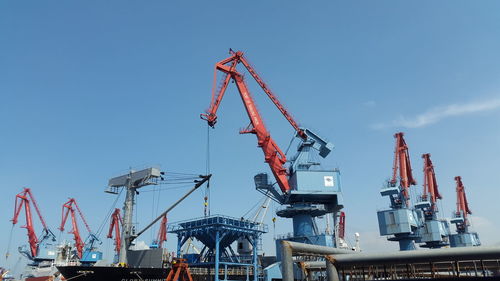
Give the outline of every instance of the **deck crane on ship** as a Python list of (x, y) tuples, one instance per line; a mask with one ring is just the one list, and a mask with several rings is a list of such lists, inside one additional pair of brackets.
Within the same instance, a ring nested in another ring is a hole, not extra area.
[(419, 229), (422, 224), (421, 220), (422, 216), (421, 211), (413, 208), (410, 203), (410, 186), (417, 184), (413, 176), (412, 171), (409, 154), (408, 147), (404, 139), (404, 133), (400, 132), (394, 135), (396, 142), (394, 156), (393, 169), (392, 178), (387, 182), (386, 186), (381, 189), (380, 194), (383, 196), (388, 196), (390, 200), (390, 209), (378, 211), (377, 213), (380, 235), (389, 236), (388, 241), (399, 241), (400, 250), (416, 250), (415, 241), (419, 242), (420, 238)]
[[(29, 248), (24, 245), (18, 248), (20, 253), (31, 261), (31, 265), (37, 265), (43, 262), (48, 262), (53, 261), (56, 257), (56, 249), (54, 244), (56, 240), (56, 238), (52, 231), (48, 228), (30, 188), (24, 188), (23, 191), (16, 195), (14, 214), (12, 221), (13, 226), (17, 224), (20, 213), (24, 206), (25, 211), (26, 225), (21, 228), (26, 228), (28, 237)], [(43, 227), (41, 236), (36, 236), (31, 209), (31, 205), (33, 205)]]
[[(89, 265), (93, 264), (102, 259), (103, 253), (96, 250), (96, 243), (100, 242), (99, 238), (93, 233), (75, 199), (71, 197), (68, 201), (63, 204), (62, 208), (62, 212), (61, 223), (59, 228), (60, 232), (65, 230), (65, 225), (69, 215), (71, 216), (72, 228), (69, 233), (73, 234), (75, 243), (76, 254), (81, 263), (85, 265)], [(88, 232), (88, 237), (84, 242), (81, 236), (78, 225), (77, 214), (78, 214)]]
[[(327, 214), (334, 214), (335, 219), (343, 206), (343, 199), (340, 181), (340, 171), (336, 169), (318, 169), (319, 163), (310, 159), (315, 149), (322, 158), (327, 157), (334, 145), (309, 129), (300, 127), (288, 111), (250, 64), (242, 52), (230, 50), (230, 57), (215, 64), (215, 72), (222, 72), (224, 76), (219, 90), (213, 89), (210, 107), (200, 118), (206, 120), (209, 126), (214, 127), (217, 121), (217, 111), (230, 81), (234, 81), (236, 85), (250, 121), (250, 125), (239, 133), (256, 135), (258, 147), (262, 149), (265, 161), (268, 165), (276, 181), (276, 185), (271, 183), (266, 173), (260, 173), (254, 177), (256, 189), (285, 207), (277, 212), (278, 217), (292, 218), (293, 224), (293, 235), (276, 241), (277, 247), (277, 257), (280, 258), (280, 240), (287, 240), (325, 246), (335, 246), (334, 235), (322, 233), (318, 230), (315, 218)], [(289, 160), (273, 139), (268, 131), (249, 91), (243, 75), (237, 68), (238, 64), (242, 64), (294, 129), (297, 137), (300, 142), (297, 148), (297, 153)]]
[(114, 234), (114, 243), (115, 247), (114, 249), (115, 253), (114, 262), (117, 264), (121, 246), (121, 232), (122, 220), (120, 212), (120, 209), (116, 208), (115, 209), (111, 216), (109, 231), (108, 230), (107, 238), (113, 239), (113, 232)]
[(158, 232), (157, 233), (156, 237), (152, 243), (151, 248), (163, 248), (163, 244), (167, 241), (167, 221), (168, 223), (167, 215), (164, 215), (161, 220)]
[(478, 234), (469, 230), (470, 222), (468, 217), (472, 212), (469, 207), (465, 191), (465, 188), (463, 184), (460, 176), (455, 176), (456, 185), (457, 203), (457, 207), (456, 212), (453, 213), (450, 222), (456, 225), (456, 233), (450, 235), (450, 247), (457, 247), (480, 246), (481, 244)]
[(424, 166), (423, 171), (424, 175), (423, 192), (419, 202), (415, 204), (415, 208), (423, 210), (424, 221), (420, 232), (421, 236), (421, 241), (425, 244), (421, 244), (421, 247), (432, 248), (440, 248), (449, 245), (449, 235), (450, 233), (448, 221), (438, 218), (438, 208), (437, 203), (442, 197), (439, 191), (433, 164), (429, 153), (421, 155), (424, 160)]

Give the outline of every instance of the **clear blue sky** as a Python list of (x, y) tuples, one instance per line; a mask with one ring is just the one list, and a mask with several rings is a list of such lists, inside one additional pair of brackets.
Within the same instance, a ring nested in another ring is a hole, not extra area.
[[(461, 175), (467, 190), (475, 228), (486, 245), (498, 244), (500, 230), (498, 168), (500, 164), (500, 3), (496, 1), (452, 1), (272, 1), (163, 1), (0, 1), (0, 154), (0, 218), (4, 231), (0, 232), (1, 255), (7, 247), (15, 196), (24, 185), (32, 188), (48, 224), (59, 237), (60, 207), (68, 197), (76, 197), (94, 230), (99, 226), (115, 198), (103, 192), (108, 179), (134, 167), (159, 164), (165, 171), (200, 173), (205, 172), (206, 124), (198, 118), (210, 101), (214, 63), (226, 57), (229, 48), (243, 50), (259, 72), (301, 124), (314, 129), (335, 143), (336, 149), (324, 163), (324, 167), (338, 167), (342, 170), (348, 236), (360, 231), (363, 247), (366, 251), (397, 247), (378, 236), (376, 211), (390, 204), (378, 192), (391, 173), (394, 131), (405, 131), (416, 177), (422, 183), (422, 153), (431, 153), (443, 197), (442, 215), (449, 216), (455, 205), (454, 176)], [(254, 136), (237, 134), (248, 122), (235, 88), (232, 84), (221, 107), (217, 128), (211, 131), (212, 212), (240, 217), (262, 197), (253, 189), (253, 174), (268, 170)], [(286, 149), (293, 130), (253, 82), (249, 84), (270, 131), (280, 145)], [(202, 193), (198, 192), (170, 214), (170, 222), (203, 215)], [(139, 200), (139, 218), (143, 226), (151, 217), (151, 193), (144, 193)], [(14, 230), (11, 252), (27, 240), (20, 223)], [(162, 191), (162, 206), (166, 206), (186, 190)], [(292, 232), (289, 222), (278, 219), (277, 233)], [(272, 228), (264, 243), (269, 250), (272, 246)], [(15, 257), (6, 262), (1, 256), (0, 264), (12, 267)], [(106, 241), (102, 246), (105, 251), (112, 251), (112, 242)], [(170, 234), (169, 246), (173, 249), (176, 238)], [(60, 238), (72, 239), (67, 233)]]

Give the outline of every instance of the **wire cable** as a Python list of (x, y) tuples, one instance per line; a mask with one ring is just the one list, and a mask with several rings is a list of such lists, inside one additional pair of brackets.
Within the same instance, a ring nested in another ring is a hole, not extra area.
[[(210, 216), (210, 179), (209, 179), (206, 186), (205, 191), (204, 198), (203, 196), (204, 204), (204, 216)], [(210, 174), (210, 127), (207, 122), (207, 129), (206, 150), (206, 175)]]
[(105, 217), (103, 221), (99, 227), (96, 233), (96, 236), (99, 237), (107, 222), (111, 215), (114, 210), (119, 198), (120, 198), (123, 188), (122, 188), (117, 195), (110, 209)]

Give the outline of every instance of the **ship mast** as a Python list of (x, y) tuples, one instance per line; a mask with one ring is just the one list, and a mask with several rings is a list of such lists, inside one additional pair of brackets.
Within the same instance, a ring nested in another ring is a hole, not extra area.
[(133, 214), (135, 201), (135, 197), (139, 188), (149, 185), (156, 185), (163, 172), (156, 168), (147, 168), (147, 169), (136, 171), (131, 170), (128, 174), (116, 177), (109, 180), (108, 185), (109, 189), (105, 192), (116, 194), (118, 193), (118, 189), (122, 188), (126, 188), (126, 196), (123, 209), (122, 239), (118, 262), (125, 266), (128, 262), (127, 253), (133, 239), (134, 239)]
[(107, 193), (118, 194), (119, 188), (126, 188), (126, 196), (123, 209), (124, 215), (122, 219), (122, 229), (120, 249), (118, 261), (122, 266), (128, 266), (128, 261), (127, 252), (132, 242), (139, 236), (148, 230), (157, 222), (164, 217), (174, 208), (198, 188), (210, 179), (211, 175), (199, 175), (197, 180), (194, 180), (195, 185), (185, 194), (171, 205), (154, 220), (143, 229), (136, 233), (133, 224), (133, 210), (135, 202), (135, 197), (139, 188), (149, 185), (154, 185), (158, 184), (159, 180), (164, 180), (163, 175), (166, 174), (155, 168), (149, 168), (137, 172), (131, 171), (126, 175), (121, 176), (110, 179), (108, 185)]

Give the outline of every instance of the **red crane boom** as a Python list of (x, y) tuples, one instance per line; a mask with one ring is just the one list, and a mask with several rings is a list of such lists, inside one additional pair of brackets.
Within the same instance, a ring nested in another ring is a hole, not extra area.
[(456, 176), (455, 179), (456, 183), (457, 203), (457, 208), (456, 215), (459, 216), (463, 214), (464, 221), (467, 221), (467, 216), (468, 214), (472, 214), (471, 210), (469, 208), (465, 192), (465, 188), (463, 184), (460, 176)]
[[(215, 64), (214, 85), (210, 107), (205, 114), (201, 114), (201, 118), (207, 121), (212, 128), (218, 120), (216, 114), (228, 85), (232, 78), (235, 82), (239, 91), (242, 100), (251, 123), (248, 128), (240, 132), (241, 134), (246, 133), (251, 133), (256, 135), (258, 140), (258, 145), (263, 150), (266, 162), (269, 166), (282, 192), (287, 194), (290, 190), (290, 186), (288, 181), (286, 168), (284, 166), (287, 160), (285, 155), (270, 136), (256, 107), (253, 99), (244, 80), (243, 75), (235, 67), (240, 63), (242, 63), (255, 80), (296, 131), (298, 136), (305, 140), (307, 136), (303, 130), (301, 130), (298, 124), (289, 113), (254, 70), (246, 59), (241, 51), (236, 52), (230, 51), (230, 57)], [(226, 75), (217, 94), (215, 88), (217, 71), (221, 71)]]
[(13, 225), (17, 224), (19, 215), (24, 205), (25, 212), (26, 225), (22, 227), (27, 229), (28, 241), (29, 241), (31, 256), (36, 258), (39, 241), (35, 233), (32, 216), (30, 204), (30, 199), (33, 206), (34, 206), (45, 232), (49, 232), (47, 227), (45, 221), (42, 216), (35, 199), (31, 192), (30, 188), (24, 188), (23, 191), (16, 195), (15, 204), (14, 215), (12, 220)]
[(75, 246), (77, 250), (78, 258), (82, 258), (83, 253), (84, 243), (81, 237), (79, 230), (77, 219), (75, 212), (75, 207), (89, 234), (92, 233), (90, 228), (85, 219), (75, 199), (71, 197), (67, 202), (63, 204), (62, 209), (62, 217), (61, 224), (59, 228), (63, 232), (69, 214), (71, 214), (72, 225), (72, 229), (69, 233), (74, 235)]
[(424, 174), (424, 184), (423, 182), (424, 191), (422, 197), (423, 200), (427, 200), (429, 198), (432, 206), (432, 210), (436, 210), (436, 205), (437, 199), (443, 199), (439, 192), (433, 164), (430, 158), (430, 153), (421, 155), (424, 160), (424, 166), (423, 170)]
[(159, 248), (162, 248), (165, 241), (167, 241), (167, 217), (168, 216), (164, 215), (161, 221), (159, 231), (157, 237), (157, 244)]
[(413, 178), (411, 165), (409, 155), (408, 147), (404, 139), (404, 133), (400, 132), (393, 135), (396, 139), (395, 154), (393, 166), (393, 175), (390, 184), (394, 186), (397, 182), (397, 176), (399, 171), (400, 186), (402, 187), (402, 194), (404, 198), (405, 204), (407, 207), (409, 204), (409, 189), (411, 185), (417, 185), (416, 180)]
[(107, 238), (113, 238), (113, 229), (115, 233), (115, 250), (116, 254), (119, 254), (121, 246), (121, 240), (120, 227), (122, 224), (122, 219), (120, 213), (120, 209), (116, 208), (111, 216), (111, 220), (110, 227), (108, 233)]

